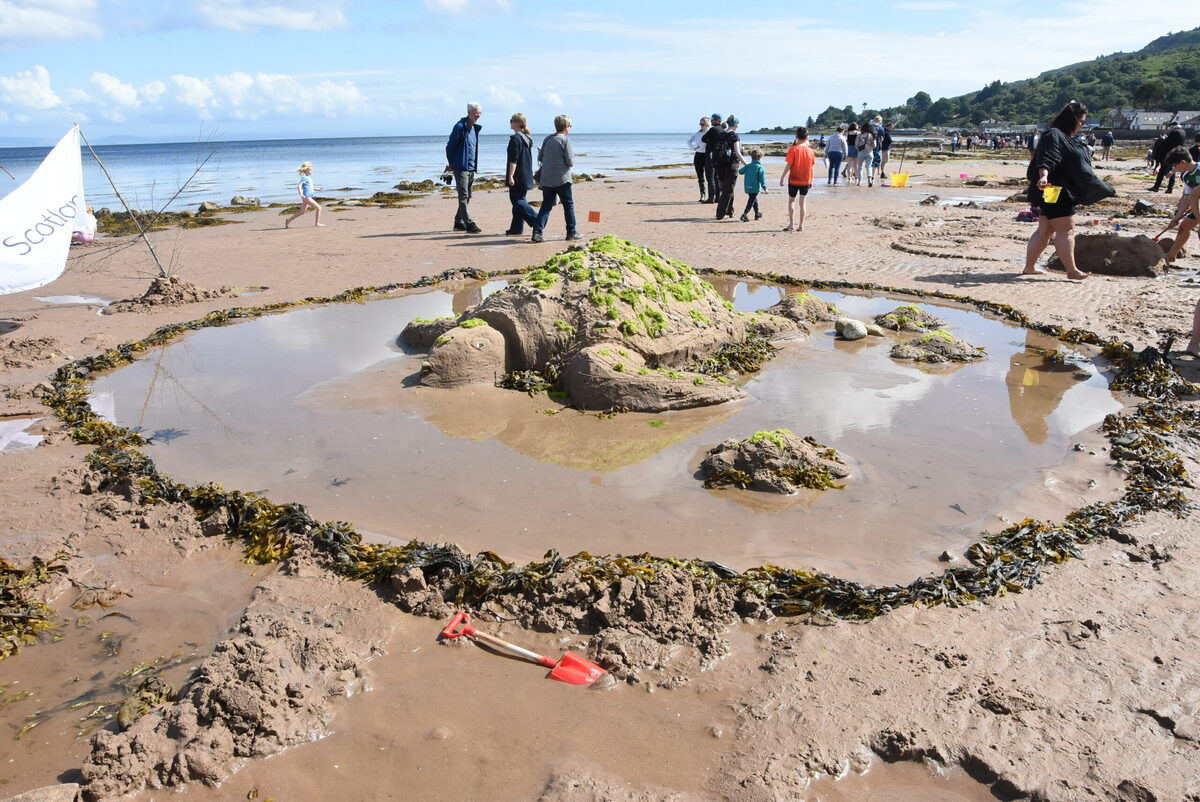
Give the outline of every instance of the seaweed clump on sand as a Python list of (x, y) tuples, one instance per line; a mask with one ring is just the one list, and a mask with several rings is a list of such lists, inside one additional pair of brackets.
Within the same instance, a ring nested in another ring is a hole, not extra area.
[[(135, 235), (145, 232), (163, 231), (173, 227), (189, 229), (215, 226), (243, 222), (211, 216), (206, 212), (194, 213), (187, 211), (172, 212), (167, 211), (147, 212), (113, 212), (98, 218), (97, 232), (111, 237)], [(141, 231), (137, 228), (140, 222)]]
[(38, 590), (60, 576), (66, 574), (67, 568), (63, 563), (69, 556), (63, 551), (48, 560), (34, 556), (27, 567), (21, 569), (0, 557), (0, 660), (18, 653), (23, 647), (34, 643), (57, 628), (53, 610), (37, 597)]
[(838, 451), (822, 445), (810, 437), (801, 438), (786, 428), (772, 431), (762, 431), (742, 440), (731, 438), (710, 449), (701, 465), (707, 489), (730, 484), (740, 488), (790, 494), (801, 488), (820, 490), (844, 487), (836, 482), (851, 475)]
[(944, 329), (936, 329), (909, 340), (895, 344), (889, 353), (893, 359), (902, 359), (928, 363), (967, 362), (982, 359), (985, 355), (985, 349), (973, 346)]

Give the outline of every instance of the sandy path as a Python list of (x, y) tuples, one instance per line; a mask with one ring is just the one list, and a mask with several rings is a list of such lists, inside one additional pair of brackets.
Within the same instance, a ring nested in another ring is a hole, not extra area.
[[(467, 773), (457, 785), (441, 786), (412, 769), (387, 775), (387, 793), (372, 783), (367, 762), (350, 778), (332, 766), (343, 751), (385, 736), (398, 715), (335, 702), (334, 715), (363, 716), (362, 734), (341, 748), (337, 737), (248, 768), (227, 786), (241, 798), (252, 787), (292, 787), (287, 799), (320, 799), (336, 792), (383, 798), (483, 798), (488, 768), (502, 765), (512, 798), (587, 799), (660, 799), (674, 790), (701, 797), (751, 799), (802, 798), (806, 776), (862, 764), (867, 746), (891, 757), (927, 757), (964, 766), (1001, 798), (1076, 799), (1200, 799), (1196, 687), (1200, 687), (1200, 634), (1193, 613), (1200, 603), (1194, 578), (1200, 561), (1190, 522), (1154, 517), (1131, 529), (1132, 544), (1101, 542), (1087, 549), (1087, 559), (1051, 569), (1044, 587), (963, 610), (905, 610), (863, 626), (803, 627), (784, 621), (739, 630), (733, 657), (683, 690), (646, 697), (641, 687), (619, 688), (615, 707), (627, 714), (591, 716), (589, 734), (613, 746), (590, 751), (584, 742), (540, 750), (505, 742), (509, 694), (532, 720), (545, 713), (559, 727), (570, 723), (533, 684), (514, 692), (504, 671), (488, 668), (462, 678), (488, 706), (470, 722), (479, 730), (460, 740), (404, 735), (410, 765), (433, 767), (441, 755)], [(575, 189), (584, 235), (612, 232), (694, 265), (958, 292), (1009, 303), (1042, 321), (1078, 325), (1149, 344), (1168, 331), (1187, 332), (1197, 286), (1177, 280), (1017, 278), (1030, 226), (1012, 221), (1017, 206), (1001, 211), (916, 205), (924, 196), (995, 198), (1013, 189), (955, 187), (957, 172), (1020, 176), (1023, 164), (967, 163), (913, 166), (930, 183), (905, 189), (816, 187), (804, 233), (782, 233), (785, 195), (771, 191), (760, 223), (718, 222), (693, 198), (694, 182), (641, 175), (581, 184)], [(240, 224), (153, 235), (160, 251), (183, 277), (201, 286), (268, 287), (240, 303), (258, 304), (419, 277), (459, 266), (501, 271), (538, 262), (562, 246), (562, 217), (557, 211), (543, 246), (500, 235), (509, 222), (505, 193), (477, 195), (475, 216), (489, 233), (470, 237), (448, 231), (453, 202), (439, 196), (402, 210), (348, 209), (328, 214), (329, 227), (285, 229), (274, 211), (239, 215)], [(34, 451), (0, 455), (0, 555), (20, 561), (70, 542), (82, 555), (73, 569), (92, 582), (118, 578), (135, 588), (149, 574), (192, 559), (187, 524), (141, 517), (104, 494), (82, 495), (72, 483), (85, 450), (65, 442), (52, 422), (50, 443)], [(86, 308), (46, 306), (32, 296), (79, 294), (114, 299), (140, 295), (154, 269), (140, 247), (113, 252), (98, 248), (77, 252), (65, 277), (42, 290), (0, 298), (0, 344), (30, 337), (54, 340), (0, 371), (6, 415), (38, 410), (27, 390), (69, 356), (78, 357), (235, 303), (227, 299), (103, 317)], [(381, 671), (381, 686), (412, 672), (433, 695), (450, 664), (428, 641), (435, 626), (356, 596), (353, 613), (373, 625), (352, 647), (364, 661), (381, 645), (391, 654), (433, 653)], [(12, 793), (73, 777), (87, 744), (62, 736), (35, 753), (0, 738), (0, 775)], [(154, 535), (171, 544), (127, 565), (129, 552)], [(907, 796), (886, 784), (875, 791), (893, 798), (937, 798), (929, 785)], [(246, 599), (230, 591), (221, 614), (236, 616)], [(1154, 233), (1161, 222), (1124, 220), (1126, 229)], [(690, 759), (671, 762), (670, 749), (652, 744), (672, 744), (689, 750)], [(623, 728), (642, 728), (645, 734), (621, 746)], [(411, 726), (432, 733), (438, 722), (416, 717)], [(900, 217), (900, 229), (876, 226), (877, 217)], [(322, 600), (302, 596), (295, 604), (321, 610)], [(584, 767), (561, 771), (558, 762), (583, 759)], [(488, 760), (469, 760), (483, 740)], [(583, 223), (591, 210), (601, 212), (602, 224)], [(53, 601), (63, 608), (74, 598), (68, 590)], [(670, 724), (672, 705), (683, 714), (683, 723)], [(28, 713), (15, 704), (5, 715)]]

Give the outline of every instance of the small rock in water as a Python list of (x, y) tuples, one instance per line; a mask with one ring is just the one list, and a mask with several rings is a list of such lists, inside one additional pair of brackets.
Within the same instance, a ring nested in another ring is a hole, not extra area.
[(956, 554), (952, 551), (948, 550), (944, 550), (939, 556), (939, 560), (945, 562), (949, 562), (956, 561), (958, 558)]
[(886, 336), (884, 329), (880, 325), (873, 323), (868, 323), (866, 326), (867, 335), (872, 336), (881, 337)]
[(868, 332), (867, 326), (863, 322), (850, 318), (839, 318), (835, 323), (835, 330), (838, 336), (844, 339), (853, 341), (861, 339), (867, 336)]
[(199, 204), (199, 212), (211, 212), (218, 211), (220, 208), (219, 204), (211, 201), (204, 201)]

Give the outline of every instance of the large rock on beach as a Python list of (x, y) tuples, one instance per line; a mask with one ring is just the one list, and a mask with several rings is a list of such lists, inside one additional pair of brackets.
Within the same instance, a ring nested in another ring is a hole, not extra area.
[(791, 494), (802, 488), (823, 490), (832, 487), (840, 487), (835, 481), (850, 476), (850, 470), (836, 450), (823, 446), (810, 437), (801, 437), (786, 429), (759, 432), (744, 440), (728, 439), (711, 449), (700, 465), (708, 487), (731, 484), (746, 489)]
[[(423, 385), (453, 387), (490, 377), (493, 372), (537, 371), (547, 375), (562, 374), (563, 385), (574, 405), (589, 409), (620, 407), (644, 412), (702, 406), (745, 397), (742, 391), (726, 379), (686, 369), (718, 353), (724, 346), (742, 343), (748, 335), (746, 316), (740, 315), (688, 266), (630, 242), (606, 236), (554, 256), (506, 288), (490, 296), (458, 318), (458, 325), (439, 334), (422, 372)], [(792, 315), (808, 314), (805, 302), (793, 301), (778, 330), (796, 334), (804, 331)], [(429, 336), (411, 325), (401, 336), (402, 342), (416, 342)], [(479, 320), (490, 330), (484, 341)], [(502, 342), (502, 362), (496, 355)], [(474, 325), (472, 340), (466, 328)]]
[[(1078, 268), (1085, 272), (1113, 276), (1136, 277), (1155, 277), (1167, 272), (1164, 254), (1158, 243), (1144, 235), (1124, 236), (1114, 232), (1076, 236), (1074, 253)], [(1047, 267), (1053, 270), (1065, 270), (1055, 253), (1047, 262)]]
[(851, 341), (857, 340), (865, 338), (868, 334), (867, 326), (861, 321), (851, 318), (839, 318), (835, 323), (835, 331), (838, 337)]

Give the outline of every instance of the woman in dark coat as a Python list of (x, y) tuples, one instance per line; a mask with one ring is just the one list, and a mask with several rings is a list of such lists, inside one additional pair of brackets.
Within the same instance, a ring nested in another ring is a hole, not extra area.
[(536, 225), (537, 214), (526, 200), (526, 195), (534, 186), (533, 176), (532, 139), (525, 116), (520, 113), (514, 113), (509, 121), (513, 132), (508, 143), (507, 154), (507, 181), (512, 209), (512, 220), (506, 234), (512, 236), (522, 235), (525, 222), (532, 227)]
[[(1030, 203), (1041, 211), (1038, 227), (1028, 241), (1024, 276), (1045, 273), (1035, 265), (1053, 234), (1056, 251), (1070, 279), (1081, 280), (1090, 275), (1079, 270), (1074, 258), (1074, 214), (1079, 192), (1094, 176), (1089, 148), (1076, 137), (1087, 117), (1087, 107), (1072, 100), (1063, 107), (1039, 141), (1029, 168), (1028, 177), (1031, 183), (1028, 193)], [(1042, 192), (1048, 186), (1060, 187), (1060, 195), (1054, 203), (1048, 203)]]

